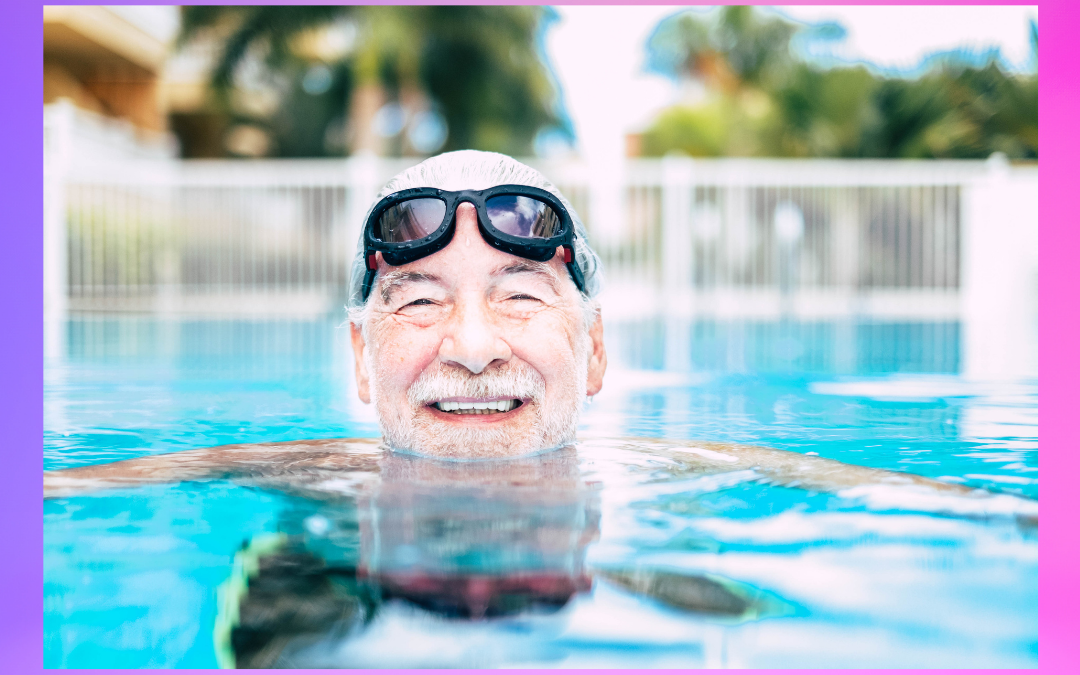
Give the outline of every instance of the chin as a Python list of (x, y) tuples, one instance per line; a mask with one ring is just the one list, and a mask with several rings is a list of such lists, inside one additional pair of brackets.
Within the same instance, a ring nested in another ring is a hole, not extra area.
[(511, 423), (499, 424), (477, 419), (447, 419), (444, 413), (433, 414), (425, 410), (416, 410), (410, 419), (382, 425), (385, 442), (393, 449), (419, 455), (443, 459), (491, 459), (518, 457), (562, 447), (575, 441), (578, 411), (558, 411), (546, 418), (535, 413), (530, 415), (518, 414)]

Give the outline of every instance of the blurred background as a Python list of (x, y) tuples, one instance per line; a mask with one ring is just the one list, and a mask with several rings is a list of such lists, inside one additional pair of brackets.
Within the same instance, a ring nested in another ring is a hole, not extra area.
[(617, 363), (634, 370), (952, 373), (972, 378), (1034, 378), (1037, 365), (1037, 10), (1033, 7), (285, 7), (46, 6), (44, 11), (45, 301), (47, 356), (117, 349), (117, 354), (218, 340), (213, 349), (247, 351), (220, 330), (204, 340), (164, 339), (161, 334), (191, 321), (329, 325), (325, 344), (338, 344), (348, 269), (371, 198), (386, 179), (425, 156), (466, 147), (508, 153), (544, 171), (574, 203), (608, 269), (603, 308)]

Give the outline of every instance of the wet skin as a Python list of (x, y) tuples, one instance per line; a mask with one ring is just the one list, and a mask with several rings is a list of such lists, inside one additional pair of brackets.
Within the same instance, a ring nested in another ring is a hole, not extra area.
[[(157, 455), (112, 463), (44, 472), (44, 498), (66, 497), (113, 488), (132, 487), (144, 484), (229, 479), (238, 483), (274, 489), (325, 500), (351, 499), (382, 484), (390, 467), (400, 466), (400, 454), (388, 449), (379, 439), (325, 439), (276, 443), (230, 445)], [(666, 461), (665, 480), (680, 480), (701, 475), (745, 471), (745, 479), (821, 492), (854, 494), (875, 488), (907, 510), (980, 517), (978, 504), (1004, 499), (1016, 506), (1015, 518), (1025, 526), (1037, 524), (1037, 504), (1033, 500), (987, 492), (911, 474), (853, 465), (820, 457), (757, 446), (659, 439), (625, 438), (617, 439), (584, 439), (576, 444), (579, 457), (596, 448), (626, 450), (641, 462), (653, 458)], [(446, 479), (456, 471), (465, 471), (476, 481), (477, 466), (487, 465), (486, 479), (494, 485), (518, 484), (523, 479), (515, 461), (461, 463), (414, 457), (410, 476), (421, 481), (428, 474)]]

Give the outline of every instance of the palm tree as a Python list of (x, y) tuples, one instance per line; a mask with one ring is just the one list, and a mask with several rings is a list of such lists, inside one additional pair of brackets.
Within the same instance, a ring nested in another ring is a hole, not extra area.
[[(648, 42), (649, 67), (678, 80), (697, 82), (708, 94), (703, 102), (676, 106), (662, 112), (642, 137), (643, 154), (660, 155), (676, 150), (697, 156), (727, 155), (946, 158), (983, 158), (998, 150), (1014, 158), (1037, 159), (1037, 76), (1009, 73), (1000, 66), (995, 53), (980, 55), (962, 52), (939, 54), (920, 77), (883, 77), (862, 66), (821, 68), (794, 58), (791, 49), (798, 27), (783, 18), (766, 15), (751, 7), (728, 7), (710, 10), (681, 12), (661, 21)], [(1031, 44), (1037, 51), (1037, 30), (1032, 23)]]
[[(543, 61), (541, 37), (554, 12), (543, 7), (333, 6), (194, 6), (183, 8), (180, 46), (201, 38), (218, 44), (211, 80), (218, 108), (235, 123), (260, 126), (273, 137), (276, 155), (311, 156), (368, 150), (396, 155), (473, 148), (520, 154), (530, 153), (536, 133), (550, 127), (570, 137), (570, 126), (561, 110), (557, 87)], [(273, 106), (251, 105), (250, 88), (267, 90)]]

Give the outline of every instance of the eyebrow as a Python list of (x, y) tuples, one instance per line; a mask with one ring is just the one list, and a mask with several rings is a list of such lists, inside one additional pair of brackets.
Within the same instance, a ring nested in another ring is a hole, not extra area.
[(390, 302), (390, 297), (394, 290), (408, 283), (425, 282), (437, 284), (441, 283), (441, 278), (436, 275), (404, 270), (393, 270), (383, 275), (379, 283), (380, 296), (384, 304)]
[(525, 274), (538, 275), (551, 286), (554, 291), (558, 294), (558, 276), (554, 269), (549, 265), (540, 262), (528, 260), (522, 260), (504, 266), (496, 271), (492, 277), (497, 278), (504, 277), (516, 274)]

